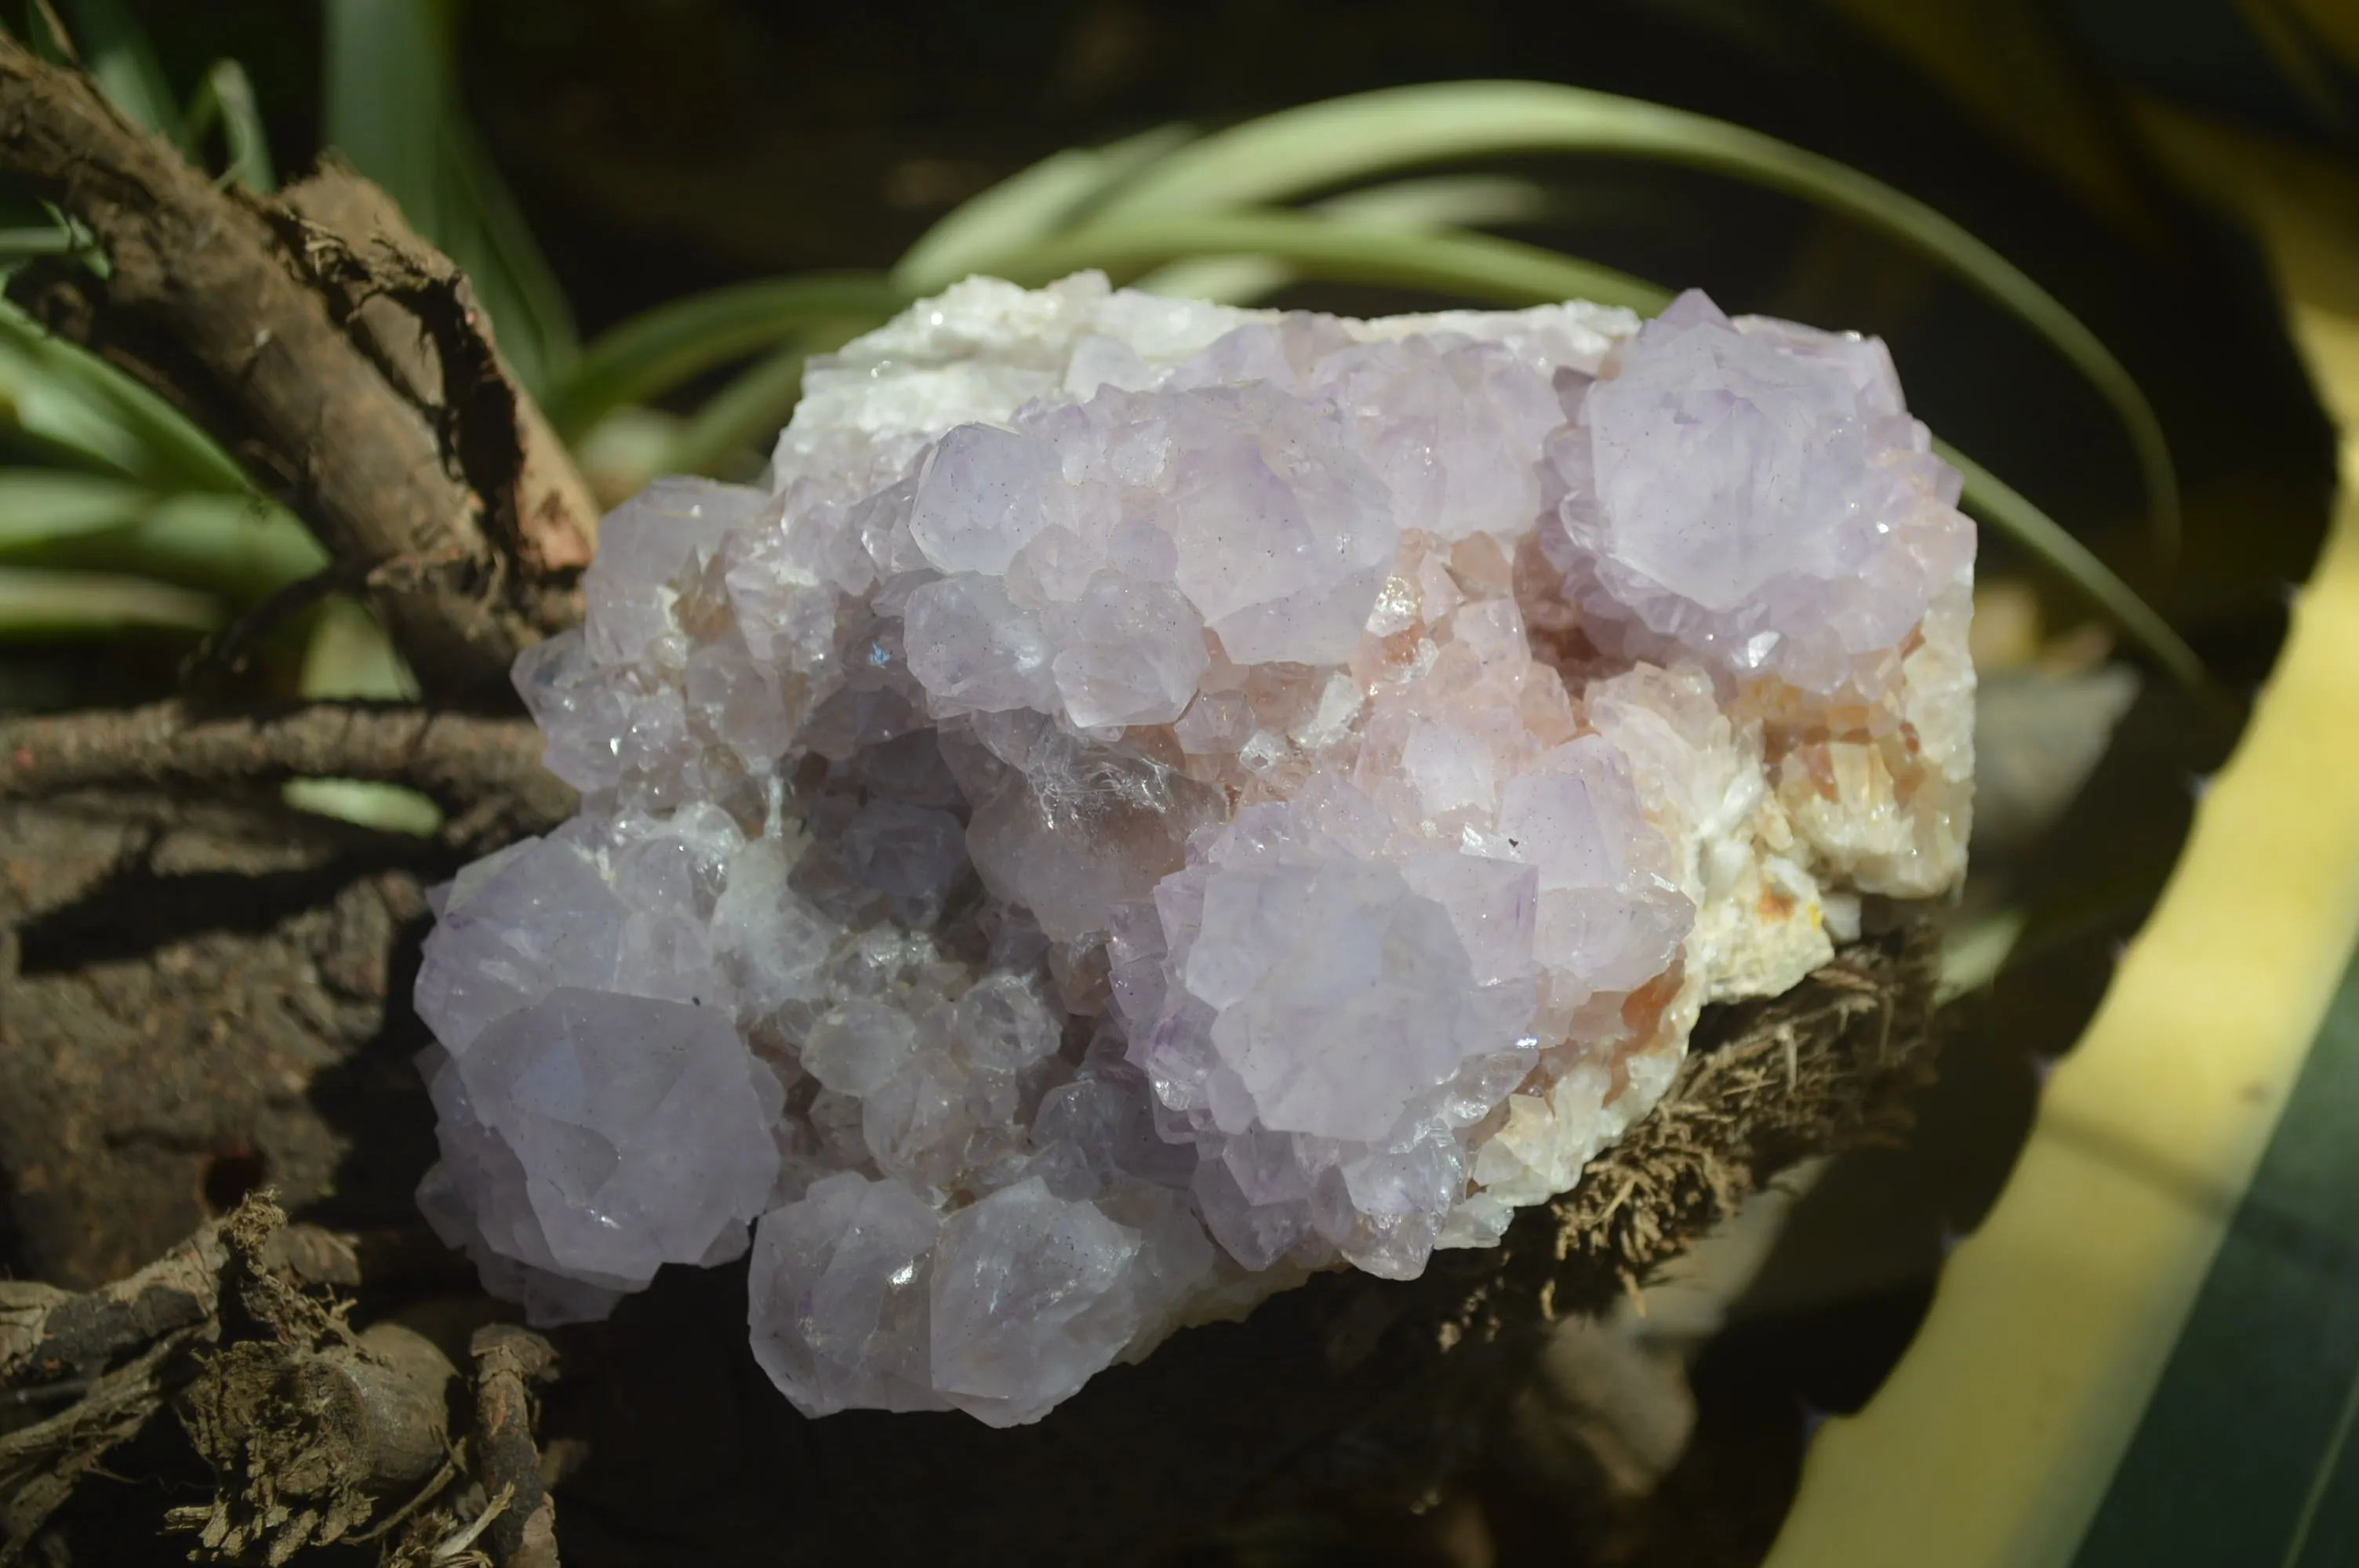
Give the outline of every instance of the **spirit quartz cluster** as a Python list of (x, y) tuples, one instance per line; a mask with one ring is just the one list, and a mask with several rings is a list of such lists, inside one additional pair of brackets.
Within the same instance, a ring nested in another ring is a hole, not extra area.
[(1410, 1278), (1436, 1249), (1495, 1244), (1516, 1209), (1558, 1194), (1668, 1087), (1701, 1005), (1788, 989), (1857, 930), (1863, 898), (1933, 896), (1961, 876), (1971, 792), (1970, 526), (1878, 341), (1725, 315), (1693, 293), (1652, 322), (1590, 304), (1364, 321), (1239, 310), (1120, 291), (1086, 274), (1037, 293), (972, 279), (819, 364), (763, 488), (662, 481), (605, 522), (582, 627), (524, 655), (516, 677), (582, 814), (469, 868), (443, 892), (417, 989), (443, 1156), (420, 1195), (440, 1231), (540, 1322), (597, 1317), (662, 1267), (751, 1257), (751, 1332), (759, 1361), (801, 1411), (956, 1409), (1001, 1426), (1036, 1420), (1106, 1366), (1334, 1265)]

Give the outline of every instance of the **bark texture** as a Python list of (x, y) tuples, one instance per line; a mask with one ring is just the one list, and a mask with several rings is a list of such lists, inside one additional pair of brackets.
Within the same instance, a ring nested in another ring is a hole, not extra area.
[(42, 63), (21, 44), (0, 34), (0, 162), (87, 226), (113, 265), (105, 282), (47, 275), (27, 284), (46, 319), (116, 350), (138, 374), (170, 390), (307, 521), (339, 563), (364, 572), (375, 600), (429, 694), (468, 701), (494, 699), (516, 653), (579, 617), (574, 579), (594, 545), (595, 514), (571, 462), (515, 387), (463, 276), (397, 225), (388, 202), (342, 169), (275, 201), (221, 189), (158, 138), (123, 119), (85, 76)]
[(175, 701), (138, 708), (71, 713), (0, 720), (0, 800), (38, 798), (96, 787), (150, 786), (192, 791), (248, 789), (300, 777), (332, 777), (408, 785), (428, 795), (446, 815), (442, 840), (460, 849), (482, 851), (560, 824), (576, 808), (575, 792), (541, 769), (542, 738), (530, 723), (397, 706), (324, 703), (260, 713), (206, 715)]

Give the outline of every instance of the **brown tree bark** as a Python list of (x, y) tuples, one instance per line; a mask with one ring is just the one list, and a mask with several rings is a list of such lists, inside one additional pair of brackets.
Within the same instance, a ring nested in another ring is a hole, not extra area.
[(158, 138), (125, 120), (84, 76), (40, 62), (21, 43), (0, 34), (0, 168), (24, 178), (88, 228), (112, 265), (107, 279), (49, 276), (46, 317), (114, 346), (147, 378), (170, 387), (313, 528), (338, 563), (359, 571), (428, 692), (445, 700), (498, 701), (507, 667), (525, 647), (579, 617), (575, 579), (594, 545), (595, 514), (579, 475), (505, 368), (463, 276), (395, 224), (389, 204), (344, 170), (275, 200), (219, 188)]

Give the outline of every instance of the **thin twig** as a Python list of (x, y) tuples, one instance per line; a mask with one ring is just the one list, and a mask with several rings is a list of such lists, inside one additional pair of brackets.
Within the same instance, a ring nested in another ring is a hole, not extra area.
[(0, 798), (38, 798), (93, 787), (158, 786), (200, 789), (271, 784), (305, 776), (406, 784), (425, 794), (445, 811), (461, 848), (478, 849), (555, 826), (574, 809), (574, 793), (540, 767), (541, 738), (529, 723), (396, 706), (317, 703), (275, 712), (206, 717), (169, 701), (130, 710), (94, 710), (0, 721)]

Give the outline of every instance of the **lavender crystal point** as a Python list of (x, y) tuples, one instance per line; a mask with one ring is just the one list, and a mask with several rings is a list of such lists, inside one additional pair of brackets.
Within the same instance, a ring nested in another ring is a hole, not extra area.
[(996, 1426), (1035, 1421), (1107, 1366), (1332, 1266), (1412, 1278), (1438, 1248), (1493, 1245), (1516, 1210), (1560, 1192), (1667, 1087), (1704, 1003), (1785, 990), (1856, 930), (1860, 895), (1932, 896), (1960, 876), (1970, 802), (1972, 669), (1963, 651), (1973, 538), (1876, 341), (1723, 314), (1693, 294), (1652, 323), (1589, 305), (1368, 321), (1238, 310), (1114, 291), (1087, 274), (1036, 293), (973, 279), (814, 366), (766, 489), (666, 480), (607, 521), (582, 628), (526, 654), (516, 677), (582, 816), (467, 869), (443, 896), (417, 988), (443, 1155), (419, 1195), (437, 1229), (538, 1322), (599, 1316), (666, 1264), (722, 1262), (751, 1245), (750, 1323), (759, 1361), (799, 1409), (959, 1410)]

